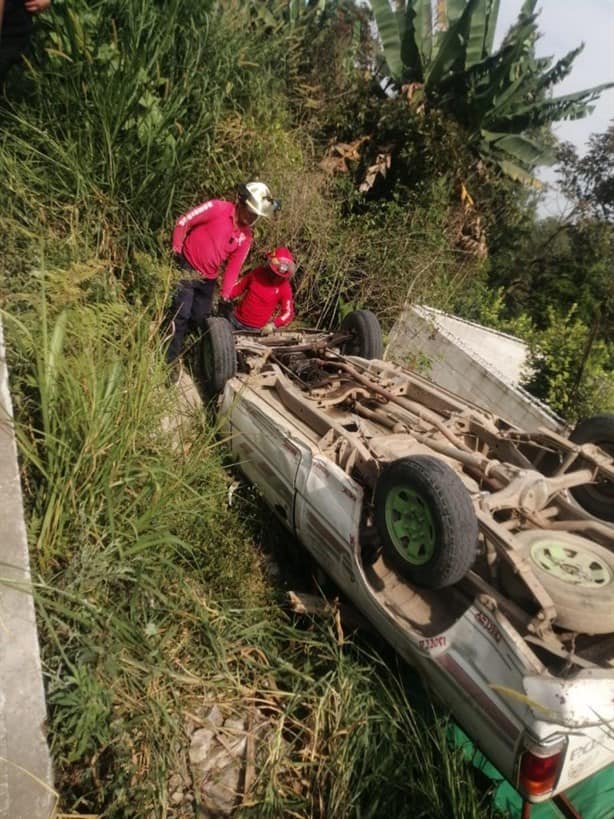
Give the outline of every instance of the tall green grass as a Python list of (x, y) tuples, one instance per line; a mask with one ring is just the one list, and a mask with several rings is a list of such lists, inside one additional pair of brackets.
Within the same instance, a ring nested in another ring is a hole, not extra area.
[[(157, 331), (147, 315), (136, 315), (121, 303), (63, 308), (54, 318), (42, 293), (33, 314), (24, 321), (5, 317), (13, 348), (14, 396), (21, 413), (18, 433), (24, 472), (33, 568), (39, 578), (37, 600), (43, 635), (54, 753), (61, 786), (75, 763), (88, 769), (93, 756), (116, 772), (118, 779), (106, 795), (106, 778), (90, 803), (98, 810), (105, 800), (119, 800), (124, 767), (132, 771), (128, 747), (152, 750), (181, 728), (180, 712), (171, 716), (177, 691), (165, 688), (158, 700), (155, 681), (161, 673), (167, 682), (184, 677), (201, 687), (194, 670), (183, 672), (184, 667), (212, 663), (205, 623), (210, 600), (228, 598), (248, 606), (267, 600), (255, 550), (247, 547), (248, 533), (225, 505), (228, 483), (220, 464), (220, 447), (201, 413), (186, 421), (182, 430), (169, 432), (164, 422), (178, 408), (164, 384)], [(163, 776), (156, 774), (134, 786), (143, 791), (133, 815), (141, 815), (141, 799), (157, 801), (146, 793), (164, 787)], [(128, 702), (139, 703), (124, 728), (123, 706)], [(160, 766), (174, 745), (169, 741), (168, 751), (160, 751)], [(109, 750), (120, 735), (127, 745)], [(100, 776), (95, 766), (90, 776)]]
[(299, 26), (264, 28), (250, 14), (249, 4), (172, 0), (168, 3), (56, 0), (27, 73), (15, 80), (14, 94), (4, 104), (5, 129), (0, 136), (0, 174), (5, 182), (0, 201), (4, 237), (0, 241), (8, 274), (27, 276), (28, 255), (19, 251), (39, 235), (53, 238), (53, 250), (46, 248), (47, 262), (91, 264), (92, 259), (104, 259), (128, 297), (150, 300), (152, 281), (142, 274), (139, 251), (168, 253), (169, 237), (176, 215), (203, 197), (230, 195), (235, 182), (254, 175), (267, 179), (284, 204), (280, 219), (259, 225), (252, 261), (258, 262), (258, 251), (278, 243), (291, 246), (302, 267), (296, 285), (299, 310), (312, 323), (333, 324), (341, 305), (374, 308), (388, 326), (406, 299), (428, 298), (435, 306), (446, 307), (452, 293), (466, 287), (473, 275), (473, 263), (454, 250), (448, 224), (449, 180), (438, 180), (410, 202), (356, 207), (351, 179), (329, 179), (318, 169), (319, 135), (309, 113), (308, 128), (296, 128), (304, 115), (296, 106), (296, 94), (302, 87), (300, 50), (307, 48), (311, 29)]
[[(199, 414), (177, 441), (164, 419), (178, 411), (164, 385), (157, 329), (145, 312), (137, 313), (123, 302), (65, 307), (53, 318), (43, 295), (29, 322), (15, 320), (12, 335), (15, 342), (15, 372), (23, 368), (20, 404), (30, 409), (29, 419), (19, 427), (20, 450), (29, 463), (28, 479), (35, 490), (30, 511), (30, 533), (43, 574), (58, 565), (69, 566), (85, 552), (109, 547), (120, 561), (137, 560), (141, 552), (166, 545), (180, 551), (185, 533), (202, 542), (203, 551), (217, 549), (206, 535), (215, 530), (214, 522), (227, 488), (219, 466), (219, 447), (214, 438), (215, 430), (207, 427)], [(225, 556), (232, 561), (240, 559), (239, 553)], [(206, 562), (215, 564), (215, 557), (208, 556)]]
[(258, 228), (257, 247), (289, 243), (303, 267), (296, 283), (301, 314), (312, 322), (333, 320), (341, 305), (382, 307), (385, 318), (410, 292), (445, 292), (449, 282), (465, 274), (451, 266), (436, 199), (431, 209), (367, 209), (362, 218), (349, 215), (347, 189), (321, 175), (314, 132), (297, 126), (301, 55), (301, 27), (261, 29), (248, 4), (238, 2), (114, 0), (55, 0), (27, 71), (17, 75), (0, 105), (4, 128), (0, 136), (0, 267), (4, 313), (49, 709), (49, 733), (61, 809), (117, 817), (171, 816), (169, 781), (174, 773), (189, 778), (187, 754), (191, 718), (217, 702), (227, 717), (261, 707), (269, 723), (269, 739), (259, 752), (256, 777), (238, 813), (255, 817), (474, 817), (487, 815), (461, 757), (448, 748), (441, 720), (414, 712), (404, 673), (349, 641), (342, 643), (332, 622), (289, 622), (262, 570), (262, 543), (267, 538), (256, 511), (227, 507), (228, 478), (222, 467), (224, 449), (203, 413), (195, 412), (174, 432), (169, 423), (181, 409), (165, 385), (158, 326), (173, 280), (165, 259), (174, 217), (201, 196), (225, 194), (240, 178), (265, 177), (285, 202), (281, 218)]
[(225, 715), (241, 717), (253, 707), (268, 715), (267, 741), (259, 750), (256, 781), (243, 798), (243, 815), (263, 817), (479, 816), (480, 804), (461, 757), (448, 749), (440, 721), (417, 716), (397, 675), (377, 657), (340, 640), (333, 622), (301, 628), (286, 619), (266, 587), (249, 529), (225, 504), (228, 483), (221, 468), (219, 443), (199, 412), (194, 415), (179, 438), (166, 432), (163, 419), (178, 408), (163, 383), (158, 336), (147, 316), (130, 314), (119, 304), (64, 308), (53, 317), (42, 291), (27, 323), (8, 319), (17, 373), (32, 360), (32, 374), (16, 384), (15, 394), (21, 407), (28, 401), (32, 411), (18, 426), (21, 456), (26, 465), (29, 527), (37, 577), (36, 590), (50, 717), (50, 738), (63, 807), (117, 817), (164, 816), (169, 809), (168, 781), (177, 772), (188, 778), (186, 718), (218, 702)]
[(21, 226), (65, 237), (108, 259), (123, 272), (133, 249), (157, 249), (158, 231), (168, 229), (176, 216), (197, 198), (225, 194), (237, 181), (261, 173), (256, 142), (277, 107), (269, 92), (276, 81), (264, 58), (268, 49), (266, 34), (250, 29), (250, 14), (239, 4), (221, 5), (207, 0), (173, 0), (163, 3), (134, 0), (127, 2), (56, 0), (49, 16), (41, 21), (37, 47), (26, 71), (16, 75), (8, 97), (0, 103), (4, 127), (0, 140), (0, 172), (4, 183), (0, 198), (3, 216), (16, 230)]

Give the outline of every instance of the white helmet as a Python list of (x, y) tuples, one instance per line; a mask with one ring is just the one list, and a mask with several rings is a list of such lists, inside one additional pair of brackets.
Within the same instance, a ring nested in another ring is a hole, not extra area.
[(270, 190), (266, 184), (262, 182), (254, 181), (239, 186), (239, 201), (245, 203), (247, 207), (250, 211), (258, 216), (269, 218), (280, 208), (280, 204), (278, 200), (273, 199)]

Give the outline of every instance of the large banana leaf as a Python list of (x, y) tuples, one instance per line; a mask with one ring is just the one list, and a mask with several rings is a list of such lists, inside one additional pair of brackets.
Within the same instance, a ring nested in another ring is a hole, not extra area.
[(497, 21), (499, 12), (500, 0), (491, 0), (487, 13), (486, 28), (484, 43), (484, 53), (489, 54), (492, 52)]
[(537, 14), (535, 12), (535, 8), (537, 0), (526, 0), (521, 9), (517, 20), (510, 28), (503, 40), (502, 44), (502, 48), (509, 44), (511, 40), (517, 39), (519, 35), (519, 30), (527, 27), (534, 32), (534, 40), (537, 36), (536, 25)]
[(481, 61), (485, 55), (485, 42), (488, 24), (488, 15), (491, 4), (491, 0), (480, 0), (471, 16), (469, 23), (469, 32), (466, 46), (465, 69)]
[(498, 159), (497, 157), (493, 157), (493, 159), (507, 176), (528, 186), (538, 189), (543, 187), (542, 183), (529, 172), (525, 169), (514, 163), (505, 159)]
[(433, 33), (431, 7), (430, 0), (409, 0), (407, 10), (408, 16), (411, 10), (413, 25), (413, 35), (417, 49), (420, 55), (420, 74), (422, 79), (426, 67), (433, 57)]
[(393, 11), (388, 0), (371, 0), (371, 5), (382, 45), (384, 57), (391, 77), (398, 83), (402, 81), (404, 74), (404, 68), (401, 56), (401, 39), (397, 17)]
[(507, 131), (516, 133), (529, 128), (533, 128), (567, 119), (578, 119), (589, 113), (592, 108), (587, 108), (588, 104), (597, 99), (600, 93), (614, 86), (614, 82), (610, 82), (577, 92), (552, 99), (545, 99), (535, 103), (518, 107), (513, 114), (499, 118), (498, 125)]
[(556, 156), (550, 147), (518, 134), (499, 133), (482, 130), (482, 137), (490, 147), (503, 152), (519, 162), (523, 166), (533, 167), (538, 164), (551, 164)]
[(459, 17), (462, 13), (464, 9), (465, 5), (465, 0), (447, 0), (446, 7), (447, 5), (447, 14), (448, 26)]
[[(483, 116), (487, 116), (494, 105), (498, 103), (506, 92), (509, 84), (508, 78), (511, 72), (509, 64), (506, 60), (502, 59), (501, 54), (489, 56), (466, 71), (464, 77), (467, 99), (471, 106), (481, 111)], [(515, 87), (519, 88), (521, 83)]]
[(425, 68), (425, 93), (433, 92), (437, 86), (450, 72), (459, 71), (464, 68), (465, 52), (465, 46), (468, 36), (471, 17), (475, 9), (482, 0), (468, 0), (461, 16), (453, 22), (441, 38), (438, 50), (430, 65)]
[[(488, 106), (484, 118), (485, 123), (493, 122), (510, 112), (510, 106), (517, 108), (520, 101), (524, 102), (528, 95), (520, 92), (523, 90), (528, 91), (527, 85), (530, 85), (529, 79), (520, 72), (516, 79), (510, 82), (502, 87), (498, 84), (493, 84), (488, 100)], [(482, 105), (486, 101), (483, 98)]]
[(534, 84), (532, 64), (534, 60), (531, 49), (527, 50), (526, 44), (534, 29), (534, 24), (529, 19), (516, 24), (509, 32), (504, 46), (491, 57), (469, 68), (466, 73), (474, 98), (474, 102), (488, 122), (505, 112), (508, 107), (526, 99), (531, 94), (538, 96)]
[(400, 40), (403, 41), (405, 33), (406, 23), (406, 14), (407, 10), (404, 2), (396, 2), (392, 4), (395, 16), (396, 17)]
[[(418, 20), (415, 6), (423, 5), (422, 0), (417, 3), (408, 3), (405, 10), (399, 10), (399, 15), (402, 16), (402, 38), (401, 55), (404, 68), (404, 74), (403, 79), (408, 82), (422, 81), (423, 75), (423, 60), (422, 53), (418, 44), (418, 35), (416, 29), (416, 24)], [(425, 52), (430, 54), (430, 39)]]
[(535, 13), (535, 9), (537, 4), (537, 0), (525, 0), (521, 8), (519, 15), (520, 17), (531, 16)]
[(499, 9), (499, 0), (483, 0), (476, 8), (471, 20), (469, 39), (467, 44), (465, 65), (467, 69), (481, 61), (492, 52), (493, 44)]
[(564, 57), (557, 61), (553, 67), (543, 73), (538, 82), (538, 89), (545, 90), (557, 84), (570, 73), (574, 62), (576, 58), (584, 49), (584, 44), (583, 44), (567, 53)]

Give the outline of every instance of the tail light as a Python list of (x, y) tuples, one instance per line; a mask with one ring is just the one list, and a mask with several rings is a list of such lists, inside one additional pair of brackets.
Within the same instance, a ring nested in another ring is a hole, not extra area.
[(518, 789), (528, 797), (537, 797), (546, 795), (554, 789), (558, 779), (564, 755), (564, 741), (560, 740), (556, 744), (546, 747), (535, 746), (524, 750), (520, 757), (518, 768)]

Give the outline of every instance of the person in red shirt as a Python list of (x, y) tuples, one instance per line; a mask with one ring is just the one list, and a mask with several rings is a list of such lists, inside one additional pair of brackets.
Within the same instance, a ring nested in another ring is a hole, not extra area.
[(294, 258), (287, 247), (278, 247), (271, 253), (266, 253), (268, 263), (257, 267), (250, 271), (236, 283), (230, 294), (231, 299), (243, 296), (228, 319), (235, 330), (258, 330), (265, 335), (290, 323), (294, 317), (294, 310), (292, 289), (289, 280), (295, 271)]
[(186, 333), (190, 328), (202, 329), (206, 318), (210, 315), (216, 279), (224, 266), (221, 288), (221, 299), (228, 299), (252, 244), (252, 227), (259, 217), (270, 217), (281, 206), (272, 197), (268, 186), (261, 182), (250, 182), (239, 187), (236, 203), (223, 200), (208, 200), (179, 217), (173, 232), (172, 245), (177, 265), (198, 277), (180, 280), (174, 295), (171, 309), (172, 321), (171, 327), (172, 335), (166, 354), (167, 363), (173, 365), (181, 354)]

